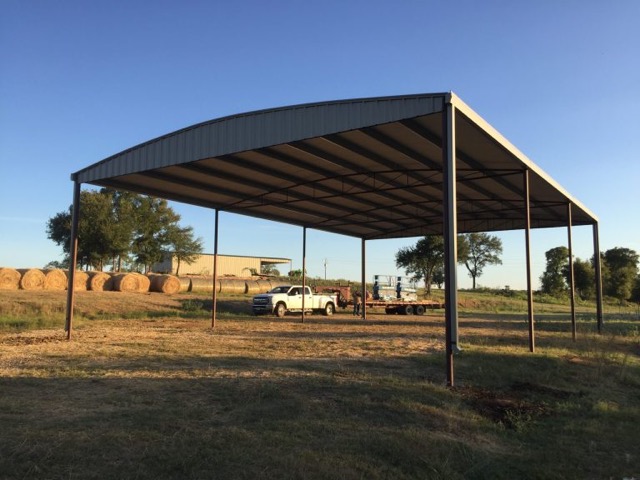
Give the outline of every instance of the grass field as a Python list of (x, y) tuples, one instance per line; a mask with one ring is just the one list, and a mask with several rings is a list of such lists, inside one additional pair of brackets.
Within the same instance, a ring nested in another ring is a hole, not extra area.
[(222, 298), (216, 331), (210, 331), (210, 300), (200, 296), (80, 292), (73, 340), (64, 340), (64, 292), (0, 292), (0, 479), (121, 479), (125, 478), (338, 479), (640, 479), (640, 322), (634, 309), (613, 308), (606, 316), (605, 334), (596, 335), (592, 307), (579, 307), (578, 342), (572, 342), (567, 310), (563, 305), (537, 305), (537, 353), (528, 353), (527, 324), (518, 300), (509, 301), (481, 295), (464, 295), (459, 331), (464, 351), (455, 358), (456, 388), (445, 387), (443, 312), (422, 316), (388, 316), (372, 313), (366, 321), (348, 315), (299, 317), (251, 317), (247, 297)]

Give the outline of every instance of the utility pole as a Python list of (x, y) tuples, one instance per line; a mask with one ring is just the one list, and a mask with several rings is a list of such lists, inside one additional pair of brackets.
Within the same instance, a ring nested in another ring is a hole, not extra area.
[(324, 278), (326, 281), (327, 277), (327, 269), (328, 261), (325, 257), (324, 262)]

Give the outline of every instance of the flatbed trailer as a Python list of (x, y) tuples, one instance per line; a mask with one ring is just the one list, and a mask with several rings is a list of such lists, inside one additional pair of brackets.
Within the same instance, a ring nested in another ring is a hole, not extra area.
[(444, 308), (444, 303), (435, 300), (415, 301), (398, 301), (368, 300), (364, 302), (366, 309), (375, 308), (384, 308), (386, 314), (415, 315), (422, 315), (429, 309), (440, 309)]
[[(444, 308), (444, 302), (436, 300), (420, 300), (409, 298), (401, 299), (389, 298), (383, 299), (367, 298), (364, 302), (367, 309), (373, 308), (384, 309), (386, 314), (415, 315), (423, 315), (428, 309), (440, 309)], [(318, 286), (314, 288), (317, 293), (330, 293), (337, 295), (337, 305), (343, 309), (353, 308), (353, 299), (350, 285), (332, 285), (330, 286)]]

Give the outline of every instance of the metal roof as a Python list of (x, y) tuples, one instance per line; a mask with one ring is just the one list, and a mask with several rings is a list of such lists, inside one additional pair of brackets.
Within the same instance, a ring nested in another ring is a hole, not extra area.
[(529, 171), (531, 228), (567, 226), (567, 205), (571, 204), (572, 225), (585, 225), (597, 222), (597, 218), (479, 116), (452, 92), (345, 100), (301, 105), (259, 111), (212, 120), (183, 129), (133, 147), (79, 171), (71, 176), (74, 181), (144, 193), (176, 201), (367, 239), (394, 238), (443, 233), (443, 158), (442, 154), (443, 112), (447, 102), (455, 106), (458, 228), (459, 233), (521, 229), (525, 227), (524, 171)]

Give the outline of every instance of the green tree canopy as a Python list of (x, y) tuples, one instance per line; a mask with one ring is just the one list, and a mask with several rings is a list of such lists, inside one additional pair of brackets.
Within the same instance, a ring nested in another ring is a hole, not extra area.
[[(104, 264), (111, 256), (114, 218), (112, 208), (112, 200), (110, 195), (103, 190), (99, 191), (82, 191), (80, 197), (80, 203), (82, 212), (78, 224), (78, 260), (81, 266), (91, 266), (101, 270)], [(68, 255), (70, 251), (71, 227), (71, 206), (67, 211), (59, 212), (47, 221), (47, 237), (63, 248), (63, 252)]]
[(146, 196), (139, 196), (134, 199), (137, 226), (134, 232), (131, 250), (136, 262), (144, 266), (145, 273), (150, 271), (152, 264), (162, 261), (172, 228), (179, 222), (180, 216), (169, 207), (167, 200)]
[(496, 236), (490, 235), (486, 233), (471, 233), (458, 236), (458, 262), (465, 265), (473, 282), (473, 289), (476, 290), (476, 279), (482, 275), (484, 268), (488, 265), (502, 264), (500, 256), (503, 250), (501, 240)]
[(261, 273), (266, 275), (279, 276), (280, 276), (280, 272), (275, 265), (276, 264), (263, 264), (261, 267)]
[[(297, 279), (301, 279), (302, 277), (302, 269), (296, 269), (288, 272), (288, 277), (292, 280)], [(305, 274), (307, 273), (305, 270)]]
[(634, 282), (634, 286), (631, 293), (631, 301), (635, 302), (640, 303), (640, 275), (638, 275), (635, 280)]
[(627, 248), (617, 247), (604, 252), (603, 259), (607, 267), (607, 274), (604, 286), (605, 293), (622, 301), (630, 299), (634, 285), (635, 280), (638, 274), (638, 266), (639, 256), (635, 251)]
[(437, 268), (442, 267), (444, 259), (444, 241), (442, 236), (436, 235), (426, 236), (417, 241), (416, 246), (401, 248), (396, 254), (396, 267), (404, 269), (407, 275), (411, 275), (414, 281), (424, 280), (425, 284), (425, 292), (428, 296), (431, 292), (431, 286), (434, 282), (434, 274)]
[(564, 279), (563, 272), (568, 263), (568, 256), (569, 252), (567, 248), (563, 246), (559, 246), (551, 249), (545, 252), (546, 262), (546, 267), (544, 272), (540, 278), (541, 282), (541, 288), (542, 292), (552, 295), (559, 295), (566, 292), (567, 287)]
[[(99, 270), (103, 269), (105, 262), (114, 261), (114, 270), (120, 270), (121, 260), (126, 260), (131, 256), (148, 271), (153, 263), (161, 261), (165, 250), (175, 250), (182, 261), (193, 261), (193, 254), (202, 252), (202, 243), (200, 239), (194, 239), (191, 227), (184, 228), (179, 226), (180, 216), (172, 210), (167, 201), (151, 197), (104, 188), (99, 191), (82, 191), (80, 197), (80, 214), (78, 228), (78, 260), (81, 266), (90, 266)], [(71, 206), (67, 211), (59, 212), (47, 221), (47, 236), (62, 248), (67, 257), (70, 252), (71, 224)]]
[(188, 264), (193, 263), (202, 252), (203, 248), (202, 239), (193, 237), (193, 229), (191, 226), (182, 228), (172, 223), (166, 230), (168, 248), (173, 252), (173, 256), (177, 259), (176, 275), (179, 275), (180, 266), (183, 261)]
[[(578, 296), (583, 300), (591, 299), (595, 297), (595, 274), (593, 266), (591, 262), (587, 260), (582, 260), (577, 257), (574, 261), (574, 280), (575, 290)], [(566, 285), (570, 285), (570, 270), (568, 262), (563, 268), (563, 276), (566, 282)]]

